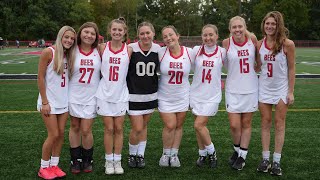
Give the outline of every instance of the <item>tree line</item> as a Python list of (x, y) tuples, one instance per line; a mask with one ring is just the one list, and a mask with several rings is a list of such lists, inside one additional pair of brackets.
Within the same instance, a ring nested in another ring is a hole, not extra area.
[(9, 40), (33, 40), (43, 38), (49, 40), (54, 40), (59, 29), (64, 25), (69, 25), (73, 27), (77, 30), (84, 22), (91, 21), (95, 22), (99, 26), (100, 34), (108, 38), (107, 31), (107, 26), (110, 21), (121, 16), (126, 19), (128, 26), (130, 39), (136, 39), (136, 28), (139, 23), (143, 21), (149, 21), (155, 26), (156, 32), (156, 39), (161, 40), (161, 29), (167, 25), (174, 25), (182, 36), (200, 36), (202, 26), (208, 23), (215, 24), (219, 29), (219, 33), (220, 39), (227, 37), (229, 33), (228, 27), (230, 18), (234, 16), (239, 15), (245, 18), (247, 22), (248, 30), (254, 33), (259, 38), (261, 38), (261, 22), (266, 13), (273, 10), (281, 11), (284, 16), (286, 27), (290, 30), (290, 39), (301, 40), (320, 40), (320, 1), (316, 0), (53, 0), (2, 0), (0, 3), (0, 36)]

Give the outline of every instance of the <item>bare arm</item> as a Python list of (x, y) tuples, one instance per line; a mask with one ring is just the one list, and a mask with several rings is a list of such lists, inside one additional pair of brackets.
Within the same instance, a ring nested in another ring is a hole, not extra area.
[(262, 63), (261, 60), (259, 50), (261, 46), (262, 42), (262, 40), (258, 41), (257, 40), (256, 47), (256, 54), (255, 58), (257, 59), (255, 59), (256, 65), (255, 63), (255, 68), (254, 68), (256, 73), (260, 72), (261, 70)]
[(38, 87), (42, 101), (42, 105), (41, 112), (42, 113), (46, 116), (48, 116), (51, 110), (47, 97), (46, 92), (46, 87), (45, 82), (46, 72), (48, 64), (52, 58), (52, 53), (50, 49), (48, 48), (47, 48), (43, 50), (41, 54), (38, 66)]
[(288, 69), (288, 81), (289, 79), (288, 86), (289, 86), (287, 98), (288, 102), (289, 105), (293, 104), (294, 100), (294, 94), (293, 96), (294, 91), (295, 79), (295, 46), (294, 42), (288, 39), (286, 39), (284, 45), (284, 50), (287, 55)]

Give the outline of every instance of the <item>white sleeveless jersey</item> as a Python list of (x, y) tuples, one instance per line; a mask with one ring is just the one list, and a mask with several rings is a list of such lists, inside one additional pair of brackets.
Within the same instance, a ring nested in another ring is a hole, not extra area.
[[(46, 95), (49, 103), (51, 107), (58, 108), (63, 108), (68, 107), (68, 80), (69, 82), (68, 75), (68, 67), (66, 58), (63, 59), (64, 63), (64, 69), (63, 74), (58, 74), (53, 70), (54, 62), (54, 51), (55, 51), (53, 47), (49, 47), (49, 48), (52, 52), (52, 60), (48, 63), (46, 73), (45, 79)], [(36, 102), (40, 105), (42, 104), (42, 100), (39, 92), (38, 101)]]
[(190, 90), (190, 100), (198, 102), (211, 102), (220, 103), (222, 97), (221, 90), (221, 73), (223, 64), (223, 60), (226, 52), (224, 48), (217, 46), (215, 50), (212, 54), (207, 54), (205, 51), (204, 46), (195, 46), (193, 49), (193, 53), (197, 55), (194, 61), (194, 74), (193, 79)]
[(126, 81), (126, 77), (128, 72), (129, 60), (127, 45), (124, 43), (121, 48), (121, 49), (115, 52), (111, 48), (111, 42), (107, 42), (106, 47), (103, 52), (102, 57), (101, 73), (103, 77), (100, 82), (96, 95), (96, 97), (104, 101), (115, 103), (121, 102), (125, 102), (129, 101), (129, 93)]
[(89, 53), (86, 53), (81, 50), (79, 45), (76, 51), (76, 56), (74, 64), (74, 68), (72, 76), (69, 83), (69, 102), (72, 103), (84, 105), (96, 105), (96, 100), (95, 96), (100, 80), (101, 58), (97, 49), (97, 48), (92, 49)]
[(161, 74), (159, 84), (158, 95), (158, 99), (164, 101), (178, 101), (182, 99), (189, 99), (190, 84), (188, 80), (191, 67), (191, 63), (193, 63), (193, 59), (191, 59), (189, 53), (193, 49), (181, 46), (181, 55), (177, 57), (173, 57), (167, 47), (162, 47), (158, 52), (160, 63), (160, 72)]
[(280, 95), (287, 94), (288, 90), (288, 69), (287, 58), (284, 52), (282, 47), (281, 51), (277, 54), (273, 56), (271, 50), (267, 47), (265, 39), (264, 39), (259, 50), (260, 58), (262, 63), (261, 72), (259, 79), (259, 93), (266, 94), (276, 95)]
[(233, 37), (229, 37), (229, 47), (227, 51), (227, 70), (228, 68), (226, 83), (226, 92), (238, 94), (247, 94), (252, 93), (258, 91), (258, 78), (256, 72), (254, 71), (255, 59), (255, 47), (251, 39), (247, 39), (243, 44), (238, 44), (234, 42)]

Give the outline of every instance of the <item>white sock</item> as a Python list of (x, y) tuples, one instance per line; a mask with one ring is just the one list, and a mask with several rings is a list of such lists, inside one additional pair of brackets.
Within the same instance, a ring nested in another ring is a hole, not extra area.
[(178, 149), (174, 148), (171, 148), (170, 156), (171, 154), (171, 156), (178, 155)]
[(233, 146), (234, 150), (238, 153), (239, 153), (240, 146)]
[(114, 161), (121, 161), (121, 154), (114, 154)]
[(42, 159), (41, 160), (41, 168), (48, 168), (50, 164), (50, 160), (46, 161)]
[(105, 154), (105, 157), (106, 161), (114, 161), (114, 154), (113, 153), (111, 154)]
[(241, 156), (245, 161), (248, 151), (249, 150), (244, 150), (240, 148), (239, 151), (239, 158)]
[(212, 142), (211, 143), (211, 144), (207, 146), (205, 146), (206, 151), (207, 149), (208, 154), (212, 155), (215, 151), (215, 148)]
[(279, 153), (274, 152), (273, 157), (273, 162), (281, 163), (280, 162), (281, 158), (281, 154)]
[(170, 155), (171, 151), (171, 149), (163, 149), (163, 154), (168, 155)]
[(55, 157), (51, 156), (50, 165), (51, 166), (57, 166), (59, 162), (59, 157)]
[(270, 151), (262, 151), (263, 160), (264, 159), (269, 160), (270, 156)]
[(199, 156), (207, 156), (207, 152), (206, 149), (201, 150), (200, 148), (199, 151)]
[(136, 154), (141, 155), (144, 157), (145, 149), (146, 149), (146, 145), (147, 141), (141, 141), (138, 146), (138, 153)]
[(135, 145), (133, 145), (129, 143), (129, 154), (132, 155), (137, 155), (138, 148), (139, 144)]

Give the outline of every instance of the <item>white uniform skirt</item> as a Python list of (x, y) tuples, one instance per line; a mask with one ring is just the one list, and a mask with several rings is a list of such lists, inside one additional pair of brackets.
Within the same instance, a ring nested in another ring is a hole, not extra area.
[(190, 100), (190, 107), (193, 114), (199, 116), (214, 116), (217, 112), (219, 107), (219, 103), (209, 102), (197, 102)]
[(117, 103), (107, 102), (102, 100), (98, 98), (97, 99), (97, 113), (102, 116), (124, 116), (128, 110), (129, 108), (129, 102), (121, 102)]
[(170, 102), (161, 100), (158, 100), (158, 108), (159, 112), (168, 113), (185, 112), (189, 109), (189, 98), (178, 101), (174, 101)]
[(84, 105), (72, 103), (69, 103), (69, 114), (74, 117), (86, 119), (92, 119), (96, 117), (97, 116), (96, 109), (96, 105)]
[[(50, 106), (51, 108), (51, 110), (49, 114), (62, 114), (68, 112), (68, 107), (60, 108), (55, 108), (51, 106)], [(43, 105), (37, 104), (37, 111), (41, 112), (42, 106)], [(50, 105), (50, 103), (48, 104)]]
[(226, 92), (225, 94), (226, 104), (226, 108), (227, 112), (232, 113), (246, 113), (253, 112), (257, 111), (258, 107), (258, 92), (256, 92), (248, 94), (240, 94), (230, 93)]
[(277, 95), (273, 95), (261, 93), (259, 93), (259, 102), (267, 104), (272, 104), (277, 105), (281, 99), (286, 105), (287, 103), (287, 94)]
[(133, 116), (136, 115), (136, 116), (139, 115), (143, 115), (150, 114), (154, 112), (154, 109), (150, 109), (146, 110), (130, 110), (129, 109), (128, 114)]

